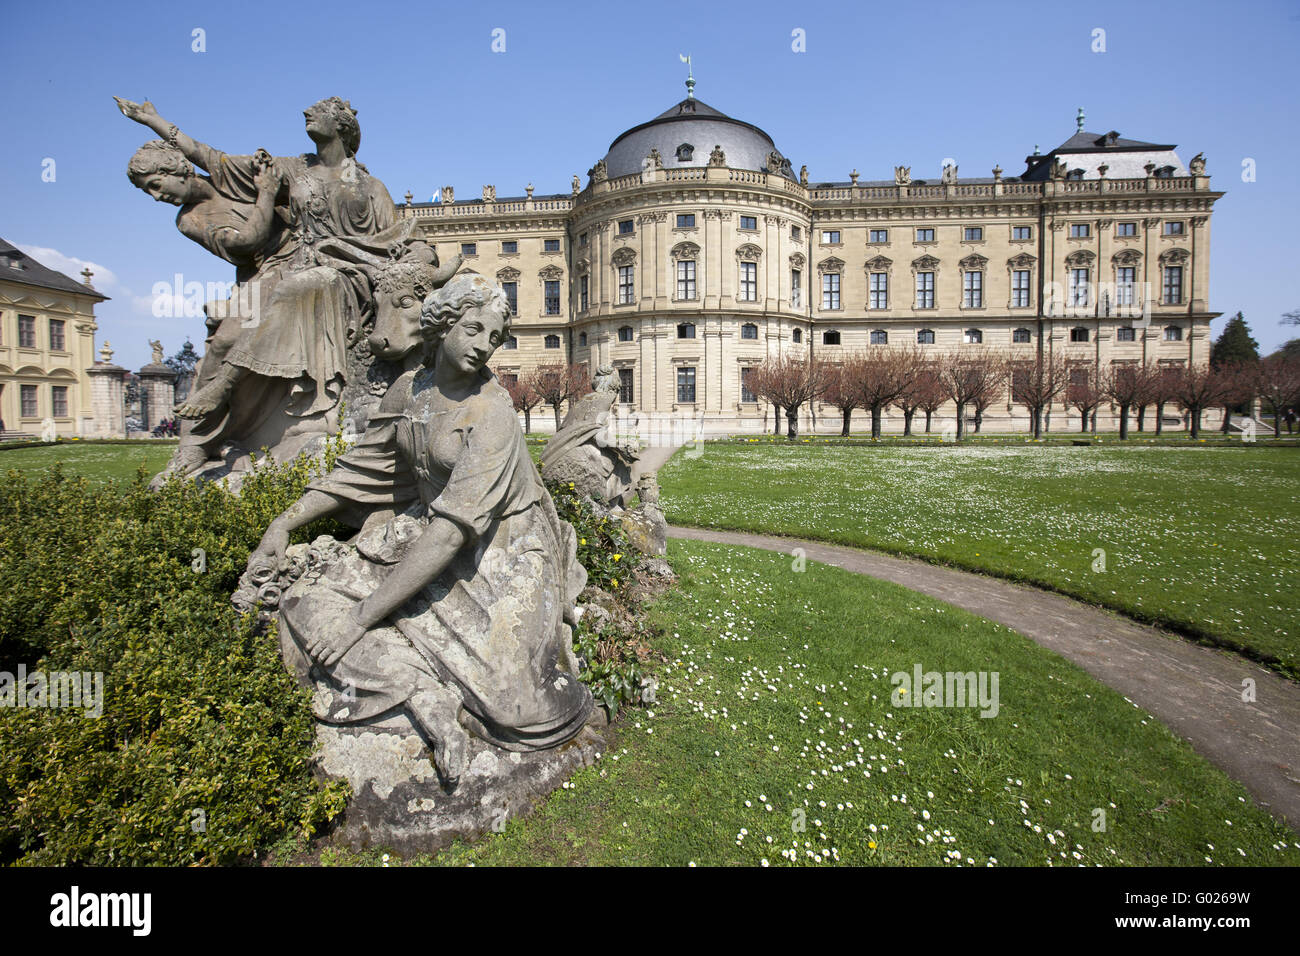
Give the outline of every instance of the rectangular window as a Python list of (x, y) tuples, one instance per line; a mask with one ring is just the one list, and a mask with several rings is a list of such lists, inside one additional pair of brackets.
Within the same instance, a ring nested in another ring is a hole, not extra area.
[(587, 311), (589, 307), (589, 276), (583, 275), (579, 279), (580, 289), (580, 310)]
[(584, 247), (588, 245), (588, 232), (584, 232), (579, 235), (578, 241), (579, 247)]
[(36, 336), (35, 323), (36, 321), (34, 316), (20, 314), (18, 317), (18, 345), (22, 348), (36, 348)]
[(502, 254), (514, 254), (518, 253), (518, 242), (513, 240), (508, 241), (502, 241), (501, 248)]
[(33, 385), (20, 385), (20, 397), (21, 415), (25, 418), (34, 418), (38, 416), (37, 386)]
[(692, 260), (685, 260), (677, 262), (677, 300), (696, 300), (696, 262)]
[(1135, 292), (1135, 267), (1117, 267), (1117, 280), (1116, 295), (1117, 305), (1124, 306), (1134, 306)]
[(935, 340), (935, 335), (932, 329), (922, 329), (917, 332), (917, 340), (918, 344), (934, 344)]
[(1070, 269), (1069, 305), (1074, 306), (1089, 306), (1089, 270), (1085, 268)]
[(1182, 298), (1182, 266), (1169, 266), (1164, 268), (1163, 295), (1164, 304), (1171, 305), (1181, 304)]
[(982, 227), (966, 227), (964, 230), (964, 241), (978, 241), (983, 239), (983, 231)]
[(802, 274), (800, 269), (791, 269), (791, 289), (790, 302), (792, 307), (797, 307), (801, 306), (802, 294)]
[(65, 336), (65, 320), (51, 319), (49, 325), (50, 349), (56, 351), (64, 351), (66, 347)]
[(837, 230), (822, 230), (822, 244), (840, 244), (840, 232)]
[(916, 242), (932, 242), (935, 238), (935, 230), (932, 228), (916, 228)]
[(802, 229), (798, 226), (791, 226), (791, 240), (795, 243), (800, 243), (802, 240)]
[(560, 240), (557, 238), (547, 238), (543, 240), (544, 244), (543, 249), (544, 252), (560, 252)]
[(1137, 226), (1136, 222), (1119, 222), (1117, 224), (1116, 235), (1122, 237), (1134, 237), (1137, 233)]
[(1169, 221), (1164, 223), (1164, 235), (1183, 235), (1185, 232), (1185, 224), (1181, 221)]
[(888, 332), (884, 330), (871, 330), (869, 340), (871, 345), (888, 345)]
[(757, 397), (753, 392), (750, 386), (752, 371), (754, 370), (750, 367), (745, 367), (740, 370), (741, 403), (754, 403), (758, 401)]
[(754, 216), (748, 216), (742, 215), (738, 218), (740, 223), (739, 228), (742, 230), (757, 230), (757, 218)]
[(968, 271), (963, 274), (963, 308), (977, 308), (982, 307), (982, 283), (983, 273), (979, 271)]
[(888, 273), (874, 272), (870, 274), (870, 284), (869, 309), (888, 309)]
[(461, 254), (464, 256), (476, 256), (476, 243), (461, 243)]
[(619, 401), (624, 404), (632, 404), (634, 401), (634, 376), (633, 369), (624, 367), (618, 369), (620, 383), (619, 396)]
[(916, 298), (915, 307), (922, 309), (934, 308), (934, 272), (917, 272), (916, 277)]
[(758, 340), (758, 326), (752, 323), (747, 323), (741, 326), (741, 339), (746, 340)]
[(677, 369), (677, 403), (694, 403), (696, 399), (696, 371), (695, 367), (684, 366)]
[(695, 214), (677, 214), (676, 221), (677, 228), (694, 228), (696, 224), (695, 218)]
[(630, 219), (618, 221), (618, 234), (623, 235), (632, 234), (634, 231), (634, 220)]
[(1135, 329), (1132, 327), (1119, 327), (1117, 330), (1117, 341), (1126, 342), (1136, 341)]
[(51, 386), (51, 405), (53, 418), (64, 418), (68, 417), (68, 386)]
[(740, 301), (757, 301), (757, 264), (753, 262), (741, 262), (740, 267)]
[(1032, 227), (1028, 226), (1016, 226), (1012, 228), (1012, 240), (1028, 240), (1032, 238)]
[(518, 315), (517, 288), (517, 282), (511, 281), (502, 283), (502, 287), (507, 299), (512, 315)]
[(840, 275), (836, 273), (825, 273), (822, 278), (823, 293), (822, 304), (822, 310), (836, 310), (840, 308)]
[(872, 229), (869, 234), (869, 241), (872, 243), (888, 243), (888, 229)]
[(1074, 223), (1070, 225), (1070, 238), (1086, 238), (1090, 237), (1090, 224), (1086, 223)]
[(545, 315), (560, 315), (560, 282), (557, 280), (546, 280), (544, 284), (545, 310)]
[(1014, 270), (1013, 274), (1012, 293), (1012, 307), (1028, 307), (1030, 303), (1030, 270)]
[(618, 266), (618, 280), (619, 304), (632, 304), (634, 299), (633, 265)]

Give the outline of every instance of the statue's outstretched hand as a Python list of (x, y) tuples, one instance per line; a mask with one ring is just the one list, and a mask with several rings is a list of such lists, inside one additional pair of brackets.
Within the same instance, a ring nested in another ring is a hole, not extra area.
[(273, 522), (263, 536), (257, 548), (249, 557), (247, 566), (249, 571), (262, 566), (269, 566), (278, 568), (282, 562), (289, 542), (289, 534)]
[(123, 98), (114, 96), (114, 98), (121, 112), (128, 118), (145, 125), (149, 125), (149, 120), (158, 118), (158, 114), (153, 104), (148, 100), (139, 104)]

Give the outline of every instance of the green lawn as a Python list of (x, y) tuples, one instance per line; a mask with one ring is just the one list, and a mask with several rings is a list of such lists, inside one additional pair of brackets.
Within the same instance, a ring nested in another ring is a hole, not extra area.
[(863, 447), (742, 443), (706, 443), (697, 458), (679, 453), (660, 472), (662, 504), (670, 522), (814, 538), (925, 558), (1045, 586), (1241, 650), (1292, 676), (1300, 675), (1295, 591), (1300, 570), (1300, 453), (1289, 448), (1039, 447), (1018, 443), (973, 446)]
[[(1071, 664), (1007, 629), (893, 586), (813, 562), (796, 574), (787, 555), (674, 540), (668, 554), (684, 579), (652, 612), (669, 665), (659, 665), (658, 702), (620, 717), (612, 749), (529, 817), (509, 822), (503, 833), (414, 862), (461, 864), (781, 865), (822, 863), (889, 865), (1300, 865), (1298, 837), (1250, 802), (1243, 789), (1207, 763), (1154, 719)], [(998, 713), (986, 719), (973, 709), (901, 708), (892, 704), (890, 674), (918, 664), (927, 670), (999, 672)], [(329, 850), (324, 863), (379, 863), (382, 851), (359, 854)]]
[(160, 441), (156, 443), (100, 443), (85, 441), (77, 441), (46, 445), (7, 449), (0, 445), (0, 471), (18, 470), (23, 472), (44, 471), (61, 462), (66, 473), (85, 476), (96, 482), (134, 478), (138, 468), (143, 465), (151, 475), (162, 470), (176, 448), (175, 441)]

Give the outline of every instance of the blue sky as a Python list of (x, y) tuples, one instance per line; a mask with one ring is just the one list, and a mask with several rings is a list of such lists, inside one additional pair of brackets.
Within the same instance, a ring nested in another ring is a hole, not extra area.
[[(1015, 176), (1036, 144), (1046, 151), (1073, 134), (1076, 108), (1085, 107), (1087, 129), (1177, 146), (1183, 162), (1204, 151), (1214, 188), (1226, 191), (1213, 216), (1210, 308), (1230, 314), (1242, 309), (1260, 345), (1270, 350), (1300, 330), (1280, 325), (1280, 313), (1300, 308), (1300, 169), (1300, 120), (1295, 65), (1300, 46), (1300, 2), (1143, 4), (853, 3), (526, 3), (186, 3), (175, 0), (122, 5), (50, 2), (7, 5), (0, 49), (8, 80), (5, 147), (0, 152), (0, 235), (72, 275), (91, 262), (99, 289), (114, 298), (98, 307), (99, 340), (111, 339), (119, 363), (135, 368), (149, 360), (148, 339), (160, 338), (169, 353), (204, 336), (201, 318), (159, 319), (151, 315), (151, 289), (177, 274), (201, 282), (230, 280), (232, 270), (175, 231), (174, 208), (155, 203), (128, 183), (125, 163), (149, 131), (121, 117), (111, 96), (153, 100), (162, 115), (199, 139), (230, 152), (293, 155), (310, 149), (300, 111), (321, 97), (340, 94), (358, 109), (363, 135), (360, 157), (398, 200), (409, 189), (421, 200), (446, 183), (470, 197), (492, 182), (500, 195), (567, 191), (572, 174), (583, 175), (620, 132), (663, 111), (684, 95), (682, 52), (693, 54), (700, 100), (767, 130), (796, 167), (807, 163), (812, 180), (891, 178), (894, 164), (911, 165), (914, 175), (937, 175), (943, 158), (954, 157), (965, 176), (986, 176), (996, 163)], [(806, 31), (806, 53), (791, 50), (794, 29)], [(495, 28), (505, 29), (505, 53), (491, 51)], [(1242, 182), (1242, 161), (1254, 159), (1256, 181)], [(193, 52), (193, 30), (204, 30), (206, 52)], [(1096, 29), (1105, 30), (1105, 52), (1093, 52)], [(55, 181), (42, 181), (46, 159), (54, 159)]]

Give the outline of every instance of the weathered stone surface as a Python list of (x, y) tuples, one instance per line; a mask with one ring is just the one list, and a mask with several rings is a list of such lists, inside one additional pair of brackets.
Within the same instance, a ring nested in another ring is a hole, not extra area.
[(404, 855), (438, 852), (457, 840), (472, 841), (501, 828), (505, 821), (529, 814), (545, 797), (582, 768), (592, 765), (605, 750), (604, 738), (590, 727), (557, 749), (524, 753), (503, 751), (474, 738), (471, 744), (468, 768), (451, 794), (441, 786), (427, 746), (420, 736), (381, 729), (320, 725), (317, 734), (319, 768), (328, 776), (349, 780), (354, 796), (333, 839), (354, 849), (387, 848)]
[(601, 366), (593, 382), (594, 391), (577, 401), (552, 439), (548, 442), (541, 459), (541, 473), (546, 480), (562, 484), (571, 484), (577, 492), (597, 501), (623, 506), (630, 502), (636, 477), (637, 450), (620, 444), (609, 431), (611, 410), (619, 395), (619, 380), (611, 366)]
[(665, 516), (656, 503), (645, 502), (630, 511), (624, 512), (618, 520), (631, 545), (644, 554), (662, 556), (666, 554), (667, 526)]

